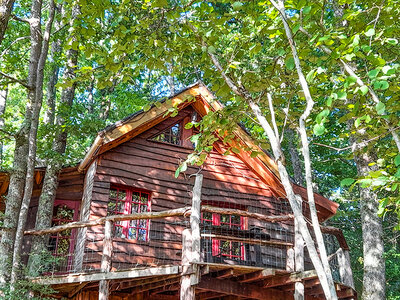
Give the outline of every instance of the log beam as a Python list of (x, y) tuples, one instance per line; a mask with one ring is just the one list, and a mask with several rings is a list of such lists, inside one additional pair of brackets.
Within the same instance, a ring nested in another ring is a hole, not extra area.
[(107, 221), (116, 222), (133, 220), (148, 219), (157, 219), (169, 217), (182, 216), (186, 215), (191, 212), (189, 206), (180, 208), (168, 210), (157, 212), (148, 212), (129, 214), (115, 215), (99, 218), (95, 220), (73, 222), (66, 224), (40, 230), (28, 230), (23, 233), (26, 235), (42, 235), (55, 233), (70, 229), (88, 227), (96, 226), (105, 224)]
[(29, 278), (30, 281), (38, 284), (49, 285), (53, 285), (73, 283), (78, 283), (90, 281), (98, 281), (106, 279), (109, 280), (114, 280), (132, 278), (141, 278), (157, 276), (177, 274), (180, 273), (181, 269), (179, 266), (162, 266), (160, 267), (140, 268), (128, 270), (120, 271), (116, 271), (105, 273), (101, 272), (92, 274), (80, 274), (82, 273), (56, 276), (49, 278), (40, 277), (36, 278)]
[(269, 216), (258, 213), (249, 212), (244, 210), (225, 208), (216, 207), (205, 205), (203, 205), (201, 209), (203, 213), (204, 212), (208, 212), (229, 215), (236, 215), (250, 218), (255, 219), (262, 221), (269, 222), (279, 222), (293, 220), (293, 215), (291, 214), (279, 216)]

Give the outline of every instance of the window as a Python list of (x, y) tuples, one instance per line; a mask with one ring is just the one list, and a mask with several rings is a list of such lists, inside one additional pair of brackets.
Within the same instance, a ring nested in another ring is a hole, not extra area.
[(164, 142), (172, 144), (179, 145), (181, 144), (181, 130), (179, 122), (171, 127), (165, 130), (153, 138), (154, 141)]
[[(203, 212), (201, 218), (201, 222), (203, 225), (205, 231), (222, 235), (230, 235), (234, 236), (241, 230), (246, 230), (246, 218), (241, 216), (233, 215), (229, 215), (206, 212)], [(212, 239), (212, 256), (231, 259), (234, 260), (245, 260), (245, 248), (243, 243), (237, 242), (214, 239)], [(224, 203), (218, 203), (207, 203), (207, 205), (219, 206), (220, 207), (225, 207)], [(237, 207), (233, 207), (230, 204), (229, 208), (239, 208)]]
[[(150, 201), (150, 193), (142, 191), (124, 188), (112, 187), (109, 192), (108, 215), (127, 214), (137, 213), (150, 211), (151, 202)], [(141, 241), (148, 241), (149, 231), (149, 220), (133, 220), (129, 221), (114, 222), (114, 236), (117, 237)]]

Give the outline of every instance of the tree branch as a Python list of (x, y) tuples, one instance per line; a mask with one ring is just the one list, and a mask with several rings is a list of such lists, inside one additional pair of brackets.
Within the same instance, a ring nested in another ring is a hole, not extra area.
[(1, 57), (5, 55), (7, 52), (13, 45), (21, 40), (30, 38), (30, 36), (22, 36), (24, 37), (20, 37), (16, 39), (12, 42), (11, 42), (9, 46), (3, 50), (3, 51), (0, 55)]
[(14, 78), (14, 77), (2, 72), (3, 71), (0, 71), (0, 75), (9, 79), (13, 82), (16, 82), (20, 84), (26, 88), (30, 90), (31, 89), (33, 88), (30, 86), (25, 82), (16, 78)]
[(396, 130), (400, 129), (400, 127), (395, 127), (377, 136), (367, 140), (359, 143), (355, 143), (351, 146), (343, 147), (345, 148), (340, 148), (324, 144), (318, 143), (314, 143), (312, 144), (332, 149), (339, 152), (348, 150), (357, 151), (358, 151), (367, 146), (368, 146), (369, 143), (382, 137), (388, 135), (386, 134), (392, 133)]

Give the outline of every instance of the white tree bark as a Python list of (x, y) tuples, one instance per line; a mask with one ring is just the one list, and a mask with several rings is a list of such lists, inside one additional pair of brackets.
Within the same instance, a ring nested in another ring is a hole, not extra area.
[(281, 18), (283, 22), (287, 38), (291, 48), (300, 84), (302, 88), (306, 101), (306, 108), (301, 116), (299, 120), (299, 129), (302, 145), (305, 169), (305, 175), (308, 201), (313, 228), (315, 235), (322, 262), (327, 278), (329, 290), (323, 287), (327, 299), (337, 299), (336, 291), (331, 272), (325, 246), (318, 218), (314, 197), (312, 178), (312, 170), (308, 139), (306, 127), (306, 121), (312, 111), (314, 104), (306, 79), (303, 73), (292, 32), (287, 21), (287, 17), (283, 0), (278, 0), (278, 4), (274, 0), (270, 0), (274, 7), (278, 10), (282, 17)]

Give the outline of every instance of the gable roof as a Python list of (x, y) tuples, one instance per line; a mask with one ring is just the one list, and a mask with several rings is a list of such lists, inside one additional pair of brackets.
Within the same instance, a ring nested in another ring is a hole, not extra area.
[[(206, 86), (201, 82), (196, 83), (187, 87), (168, 99), (153, 106), (146, 112), (140, 111), (129, 116), (107, 127), (99, 133), (83, 160), (78, 167), (79, 172), (84, 172), (85, 170), (97, 156), (129, 140), (156, 125), (169, 117), (173, 108), (182, 109), (190, 105), (203, 117), (211, 111), (217, 111), (223, 108), (222, 104), (215, 100), (214, 96)], [(280, 179), (277, 165), (274, 160), (265, 153), (255, 142), (245, 130), (238, 125), (233, 131), (236, 138), (226, 144), (239, 149), (249, 148), (253, 149), (259, 153), (256, 157), (251, 157), (247, 151), (241, 150), (236, 155), (266, 184), (270, 187), (272, 192), (278, 197), (287, 197)], [(321, 220), (325, 220), (334, 215), (339, 205), (336, 203), (318, 194), (315, 194), (315, 199)], [(307, 199), (306, 188), (294, 184), (295, 192), (299, 193), (304, 199)], [(193, 101), (185, 101), (191, 99)]]

